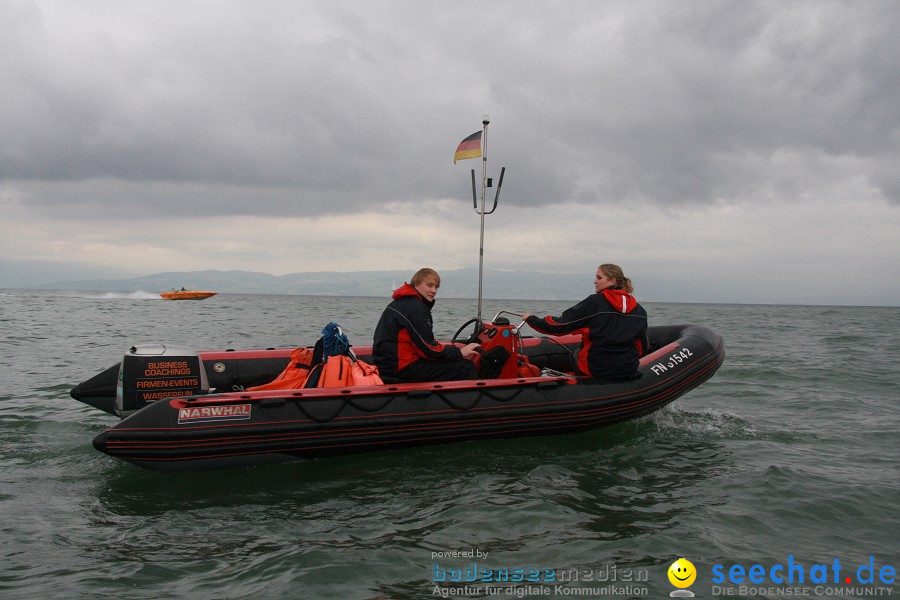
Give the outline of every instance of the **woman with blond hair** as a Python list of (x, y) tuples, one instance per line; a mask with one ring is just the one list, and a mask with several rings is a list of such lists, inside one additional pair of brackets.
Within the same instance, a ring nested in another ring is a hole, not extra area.
[(440, 283), (440, 277), (434, 269), (424, 268), (416, 272), (410, 281), (394, 291), (391, 302), (384, 311), (375, 329), (373, 344), (373, 358), (382, 378), (386, 380), (397, 379), (408, 381), (444, 381), (476, 378), (476, 370), (473, 358), (477, 352), (478, 344), (469, 344), (461, 348), (440, 343), (435, 339), (431, 312)]
[(522, 314), (523, 320), (536, 331), (553, 335), (577, 333), (582, 336), (582, 347), (579, 352), (576, 367), (576, 374), (611, 380), (630, 380), (636, 375), (639, 365), (639, 358), (647, 352), (649, 344), (647, 336), (648, 315), (634, 297), (632, 282), (618, 265), (604, 263), (598, 267), (594, 281), (595, 293), (563, 312), (559, 317), (549, 316), (542, 318), (529, 314)]

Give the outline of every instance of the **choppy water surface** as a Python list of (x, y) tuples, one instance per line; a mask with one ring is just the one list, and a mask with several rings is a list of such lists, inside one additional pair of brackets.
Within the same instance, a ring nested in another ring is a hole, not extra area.
[[(0, 508), (3, 545), (0, 567), (0, 598), (248, 598), (613, 597), (666, 597), (675, 589), (666, 575), (670, 564), (683, 555), (697, 568), (697, 580), (690, 588), (698, 597), (775, 597), (798, 585), (714, 583), (714, 567), (785, 564), (803, 565), (810, 598), (900, 594), (900, 586), (857, 582), (859, 565), (898, 566), (898, 505), (900, 501), (898, 390), (900, 386), (900, 310), (891, 308), (647, 304), (652, 324), (694, 323), (713, 327), (725, 337), (728, 356), (715, 378), (661, 412), (641, 420), (578, 435), (458, 444), (226, 471), (166, 475), (147, 472), (95, 452), (90, 439), (116, 420), (68, 397), (70, 387), (114, 363), (136, 341), (168, 341), (200, 349), (290, 346), (312, 343), (329, 320), (339, 321), (352, 342), (366, 346), (386, 299), (222, 295), (200, 302), (167, 302), (150, 293), (118, 294), (7, 290), (0, 293)], [(446, 578), (468, 575), (483, 569), (556, 573), (556, 583), (447, 583)], [(439, 300), (434, 312), (437, 333), (447, 337), (476, 312), (475, 300)], [(559, 314), (566, 302), (486, 301), (485, 317), (501, 309)], [(838, 560), (853, 584), (810, 582), (810, 568)]]

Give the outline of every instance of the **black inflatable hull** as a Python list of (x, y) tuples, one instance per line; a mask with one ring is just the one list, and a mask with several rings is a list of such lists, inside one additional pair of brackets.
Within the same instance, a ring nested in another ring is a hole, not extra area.
[[(248, 388), (271, 382), (288, 364), (292, 348), (250, 350), (200, 351), (198, 355), (202, 361), (205, 375), (210, 387), (222, 391)], [(576, 336), (566, 336), (559, 338), (527, 338), (523, 339), (524, 353), (536, 366), (562, 371), (571, 371), (573, 355), (580, 345), (580, 338)], [(72, 388), (70, 394), (73, 398), (110, 414), (116, 415), (116, 396), (120, 365), (116, 363), (98, 374)], [(370, 347), (354, 347), (355, 354), (364, 361), (372, 363)], [(665, 328), (655, 328), (661, 331)]]
[[(691, 325), (651, 328), (651, 344), (658, 349), (641, 361), (640, 377), (631, 382), (607, 382), (569, 376), (528, 377), (419, 384), (391, 384), (376, 386), (223, 393), (164, 399), (146, 406), (93, 439), (96, 450), (153, 471), (178, 471), (255, 465), (273, 462), (478, 439), (561, 434), (586, 430), (640, 417), (657, 410), (709, 379), (723, 362), (725, 354), (722, 337), (708, 329)], [(532, 362), (558, 360), (562, 357), (542, 342), (531, 345)], [(85, 397), (102, 398), (101, 385), (91, 380), (79, 386)], [(208, 353), (203, 361), (207, 368), (228, 353)], [(242, 364), (250, 372), (251, 359), (244, 356)], [(278, 371), (269, 367), (266, 376), (270, 381)], [(224, 373), (238, 364), (217, 368)], [(276, 359), (282, 368), (288, 359)]]

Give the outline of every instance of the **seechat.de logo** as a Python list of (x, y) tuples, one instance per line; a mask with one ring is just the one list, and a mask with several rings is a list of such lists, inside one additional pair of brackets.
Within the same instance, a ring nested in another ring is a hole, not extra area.
[(726, 570), (725, 565), (717, 564), (712, 566), (712, 583), (717, 584), (725, 583), (766, 585), (770, 583), (778, 585), (799, 583), (830, 584), (894, 584), (896, 577), (896, 569), (891, 565), (877, 565), (874, 555), (870, 555), (867, 563), (845, 570), (837, 557), (830, 563), (815, 564), (809, 567), (798, 561), (790, 554), (785, 564), (779, 563), (768, 566), (756, 564), (746, 567), (738, 562)]

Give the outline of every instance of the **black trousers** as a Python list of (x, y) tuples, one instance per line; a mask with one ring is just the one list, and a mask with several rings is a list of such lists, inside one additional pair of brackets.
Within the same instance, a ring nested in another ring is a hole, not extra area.
[(398, 378), (404, 381), (418, 382), (431, 381), (450, 381), (476, 378), (476, 368), (472, 361), (465, 359), (450, 361), (436, 361), (420, 359), (398, 372)]

